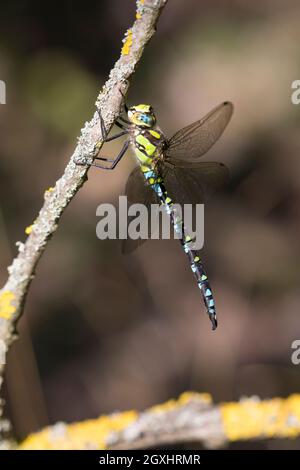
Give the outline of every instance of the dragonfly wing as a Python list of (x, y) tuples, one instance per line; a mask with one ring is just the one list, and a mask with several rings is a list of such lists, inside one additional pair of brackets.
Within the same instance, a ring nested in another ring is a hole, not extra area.
[(171, 162), (175, 159), (179, 160), (190, 161), (197, 160), (208, 151), (219, 138), (228, 124), (233, 112), (233, 105), (229, 102), (224, 102), (214, 109), (203, 118), (178, 131), (172, 138), (167, 141), (165, 155), (166, 153), (166, 160)]
[(132, 171), (127, 180), (125, 192), (128, 199), (128, 204), (134, 204), (138, 203), (147, 205), (147, 207), (153, 204), (158, 203), (158, 199), (155, 193), (148, 184), (147, 185), (144, 177), (139, 166), (136, 166)]
[[(148, 227), (150, 227), (150, 213), (151, 205), (159, 203), (158, 199), (154, 191), (146, 184), (144, 176), (142, 174), (140, 167), (136, 167), (131, 173), (127, 181), (126, 188), (126, 193), (128, 200), (128, 206), (139, 203), (139, 204), (143, 204), (147, 207), (149, 216), (148, 223)], [(129, 238), (125, 239), (127, 240), (123, 240), (122, 247), (122, 251), (124, 254), (128, 254), (135, 250), (147, 240), (140, 238), (136, 240)], [(131, 219), (129, 217), (128, 222), (130, 223)]]
[(161, 171), (166, 188), (173, 202), (183, 205), (184, 204), (193, 204), (202, 203), (210, 197), (213, 193), (219, 189), (228, 181), (229, 173), (227, 167), (221, 163), (213, 162), (192, 162), (184, 167), (170, 167), (164, 164)]

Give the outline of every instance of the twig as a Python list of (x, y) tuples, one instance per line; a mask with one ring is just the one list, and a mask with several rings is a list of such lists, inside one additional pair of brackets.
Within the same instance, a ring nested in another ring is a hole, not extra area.
[[(0, 389), (3, 381), (4, 366), (8, 350), (16, 336), (16, 324), (22, 313), (30, 284), (34, 277), (37, 264), (46, 247), (49, 240), (56, 230), (62, 214), (65, 209), (87, 178), (87, 172), (90, 164), (103, 143), (98, 115), (96, 111), (91, 121), (87, 122), (81, 132), (77, 146), (61, 178), (56, 182), (55, 187), (46, 191), (44, 195), (44, 203), (37, 218), (31, 227), (27, 228), (28, 237), (25, 243), (17, 242), (18, 254), (8, 269), (9, 275), (8, 280), (0, 292)], [(123, 96), (127, 91), (129, 85), (128, 81), (134, 72), (146, 45), (155, 32), (156, 23), (162, 10), (166, 4), (168, 0), (138, 0), (136, 18), (132, 28), (128, 30), (125, 36), (121, 56), (111, 71), (109, 77), (97, 99), (96, 104), (104, 120), (106, 130), (109, 131), (119, 114)], [(0, 442), (7, 428), (7, 423), (0, 420)], [(0, 419), (3, 411), (3, 403), (0, 403)], [(89, 163), (79, 167), (74, 162)]]
[(207, 448), (218, 448), (235, 441), (248, 441), (261, 439), (284, 438), (292, 439), (300, 435), (300, 394), (294, 394), (287, 398), (275, 398), (268, 400), (261, 400), (257, 397), (247, 398), (237, 402), (222, 403), (217, 405), (213, 404), (210, 395), (186, 392), (176, 400), (171, 400), (163, 404), (151, 408), (141, 413), (131, 411), (104, 416), (91, 420), (71, 424), (59, 423), (27, 437), (18, 449), (107, 449), (111, 450), (122, 449), (139, 449), (154, 448), (183, 443), (194, 443)]

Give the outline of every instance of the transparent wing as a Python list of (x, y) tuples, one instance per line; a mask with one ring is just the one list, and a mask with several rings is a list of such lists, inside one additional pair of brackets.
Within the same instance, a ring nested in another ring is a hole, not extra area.
[(183, 205), (184, 204), (193, 204), (202, 203), (207, 200), (210, 196), (224, 185), (228, 180), (229, 176), (229, 172), (226, 166), (220, 163), (214, 162), (198, 162), (196, 163), (186, 163), (186, 167), (169, 167), (166, 165), (162, 165), (161, 170), (165, 186), (173, 202)]
[[(131, 173), (127, 181), (126, 186), (126, 193), (128, 200), (128, 205), (137, 204), (135, 203), (144, 204), (148, 209), (149, 218), (148, 221), (148, 227), (150, 227), (150, 214), (151, 204), (158, 204), (159, 202), (157, 197), (154, 191), (146, 183), (141, 171), (140, 167), (136, 167)], [(129, 238), (124, 240), (122, 244), (122, 252), (125, 254), (129, 254), (141, 245), (148, 240), (142, 239), (133, 240)], [(130, 224), (130, 217), (128, 221)]]
[(128, 199), (128, 203), (131, 204), (139, 203), (141, 204), (150, 205), (154, 203), (158, 203), (158, 199), (155, 193), (148, 184), (147, 185), (144, 177), (139, 166), (136, 166), (132, 171), (128, 178), (125, 191)]
[[(184, 167), (174, 165), (170, 166), (165, 165), (161, 162), (157, 168), (157, 172), (161, 174), (166, 188), (174, 203), (182, 204), (193, 204), (202, 203), (225, 184), (228, 179), (229, 175), (227, 167), (221, 163), (213, 162), (184, 162)], [(145, 205), (149, 209), (148, 213), (149, 217), (148, 222), (148, 227), (155, 231), (155, 227), (151, 227), (150, 221), (151, 211), (151, 204), (159, 204), (158, 198), (153, 190), (147, 185), (139, 167), (136, 167), (129, 176), (126, 186), (126, 194), (128, 198), (128, 204), (140, 203)], [(122, 242), (122, 253), (127, 254), (132, 252), (144, 243), (147, 240), (143, 239), (133, 240), (129, 238)], [(159, 219), (157, 219), (157, 225), (159, 225)]]
[(178, 131), (172, 138), (167, 141), (165, 153), (167, 162), (168, 161), (175, 163), (179, 160), (190, 161), (197, 160), (208, 151), (219, 138), (228, 124), (233, 112), (233, 105), (229, 102), (224, 102), (209, 113), (203, 118)]

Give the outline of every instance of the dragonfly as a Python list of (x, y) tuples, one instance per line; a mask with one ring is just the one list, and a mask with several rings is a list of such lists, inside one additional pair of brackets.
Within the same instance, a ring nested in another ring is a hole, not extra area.
[[(157, 124), (157, 120), (152, 106), (148, 104), (141, 104), (129, 107), (124, 103), (125, 117), (121, 114), (116, 122), (121, 131), (111, 137), (107, 135), (101, 113), (99, 112), (102, 136), (106, 142), (114, 140), (124, 135), (128, 137), (116, 158), (112, 159), (97, 155), (95, 159), (102, 163), (93, 162), (92, 166), (112, 171), (117, 165), (130, 147), (134, 150), (138, 164), (131, 173), (126, 184), (126, 194), (130, 203), (144, 203), (148, 208), (153, 204), (158, 203), (163, 206), (169, 215), (176, 232), (181, 231), (180, 243), (187, 257), (203, 299), (213, 330), (217, 329), (217, 316), (213, 292), (199, 252), (193, 248), (193, 238), (187, 233), (183, 222), (174, 209), (174, 204), (192, 204), (203, 203), (210, 194), (222, 186), (228, 178), (229, 173), (227, 168), (224, 164), (216, 162), (204, 162), (200, 160), (221, 136), (233, 113), (233, 104), (227, 101), (220, 104), (201, 119), (181, 129), (168, 139)], [(126, 239), (124, 248), (125, 252), (133, 251), (142, 241)]]

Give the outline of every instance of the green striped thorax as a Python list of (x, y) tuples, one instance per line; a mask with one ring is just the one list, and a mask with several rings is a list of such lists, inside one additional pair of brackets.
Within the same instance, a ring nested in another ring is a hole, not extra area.
[(165, 140), (163, 135), (156, 125), (156, 118), (152, 106), (145, 104), (142, 104), (133, 106), (128, 109), (128, 118), (132, 125), (133, 125), (132, 140), (136, 156), (142, 166), (142, 171), (144, 171), (155, 163), (162, 155), (162, 147)]

